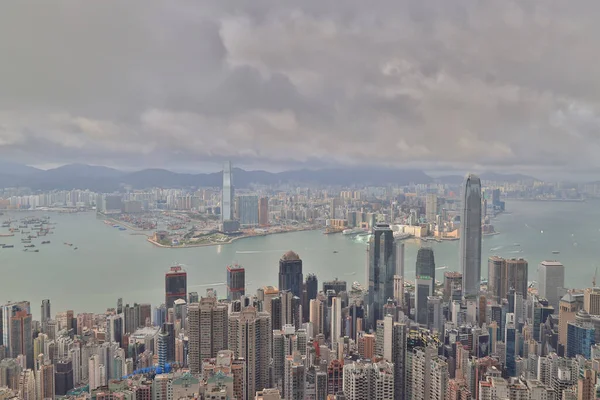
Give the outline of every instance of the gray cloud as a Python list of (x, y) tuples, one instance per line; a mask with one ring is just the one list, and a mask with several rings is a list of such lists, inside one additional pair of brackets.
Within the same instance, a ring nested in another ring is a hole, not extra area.
[(600, 31), (595, 20), (600, 4), (591, 0), (568, 2), (528, 1), (481, 2), (473, 0), (446, 1), (386, 0), (372, 4), (362, 1), (254, 1), (248, 2), (196, 1), (69, 1), (37, 2), (27, 0), (0, 4), (0, 157), (35, 164), (85, 162), (130, 167), (192, 166), (230, 158), (242, 164), (279, 166), (368, 164), (464, 169), (485, 167), (527, 171), (589, 171), (600, 167), (600, 73), (597, 67), (600, 54), (593, 44)]

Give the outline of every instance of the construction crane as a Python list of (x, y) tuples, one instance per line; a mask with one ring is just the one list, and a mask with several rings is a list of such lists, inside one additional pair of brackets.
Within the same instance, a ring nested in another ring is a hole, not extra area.
[(598, 269), (598, 268), (597, 266), (595, 272), (592, 282), (593, 285), (592, 286), (594, 289), (596, 286), (596, 281)]

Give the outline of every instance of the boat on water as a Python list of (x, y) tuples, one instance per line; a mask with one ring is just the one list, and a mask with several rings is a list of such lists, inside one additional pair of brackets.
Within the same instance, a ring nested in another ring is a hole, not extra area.
[(125, 231), (127, 229), (123, 227), (119, 227), (120, 232), (121, 231)]
[(336, 250), (334, 250), (333, 253), (336, 254), (339, 252)]
[(342, 232), (343, 235), (350, 236), (361, 234), (366, 232), (366, 230), (361, 228), (356, 228), (354, 229), (344, 229)]
[(0, 237), (10, 237), (14, 236), (14, 233), (2, 233), (1, 235), (0, 233)]
[(559, 251), (556, 250), (552, 251), (552, 254), (558, 254), (561, 252)]
[[(398, 240), (402, 240), (410, 238), (412, 235), (402, 232), (394, 232), (393, 235), (394, 239)], [(423, 237), (422, 239), (424, 239)]]
[(1, 247), (6, 248), (14, 248), (14, 245), (4, 245)]
[(78, 248), (79, 247), (75, 247), (74, 250), (77, 250)]
[(52, 242), (48, 241), (42, 241), (41, 244), (49, 244)]
[(32, 248), (36, 246), (32, 244), (28, 245), (23, 246), (26, 248)]
[(33, 252), (37, 252), (36, 253), (40, 251), (38, 249), (34, 249), (36, 250), (33, 250)]

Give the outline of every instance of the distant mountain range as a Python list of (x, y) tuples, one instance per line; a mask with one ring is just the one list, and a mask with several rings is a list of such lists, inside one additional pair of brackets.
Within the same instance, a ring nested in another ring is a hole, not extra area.
[[(120, 190), (125, 186), (141, 189), (152, 187), (174, 188), (193, 187), (221, 187), (222, 177), (221, 172), (196, 174), (178, 173), (162, 169), (147, 169), (134, 172), (127, 172), (107, 167), (81, 164), (71, 164), (48, 170), (44, 170), (24, 165), (0, 161), (0, 187), (28, 187), (34, 190), (54, 190), (88, 189), (99, 192), (111, 192)], [(450, 175), (434, 179), (421, 170), (410, 169), (354, 168), (334, 168), (315, 170), (304, 169), (275, 173), (264, 171), (250, 171), (234, 168), (234, 187), (245, 188), (252, 184), (290, 184), (303, 185), (312, 184), (350, 186), (355, 185), (362, 186), (366, 185), (379, 186), (391, 184), (406, 185), (411, 183), (422, 184), (435, 181), (449, 184), (462, 182), (464, 176)], [(505, 175), (488, 173), (480, 175), (483, 180), (493, 180), (513, 182), (534, 178), (523, 175)]]

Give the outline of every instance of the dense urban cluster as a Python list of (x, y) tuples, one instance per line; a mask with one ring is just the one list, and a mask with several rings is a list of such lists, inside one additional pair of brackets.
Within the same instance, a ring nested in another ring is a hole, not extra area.
[[(404, 244), (390, 224), (381, 222), (378, 213), (359, 222), (369, 233), (364, 285), (337, 280), (321, 282), (315, 274), (304, 275), (301, 256), (292, 250), (280, 256), (277, 286), (262, 286), (254, 293), (246, 293), (246, 272), (241, 265), (228, 265), (226, 294), (209, 287), (205, 293), (188, 292), (187, 272), (181, 265), (172, 266), (165, 274), (165, 301), (161, 305), (117, 303), (100, 314), (66, 311), (52, 314), (50, 300), (42, 301), (39, 320), (33, 320), (30, 302), (10, 302), (0, 307), (0, 399), (42, 399), (62, 397), (88, 399), (288, 399), (409, 399), (514, 399), (551, 400), (596, 398), (600, 353), (600, 292), (593, 284), (583, 291), (566, 289), (564, 265), (556, 261), (540, 261), (536, 284), (529, 281), (527, 260), (489, 257), (487, 282), (481, 278), (481, 244), (487, 206), (479, 178), (470, 174), (462, 185), (460, 200), (455, 204), (460, 271), (444, 271), (443, 281), (437, 279), (434, 249), (424, 246), (417, 253), (415, 282), (405, 280)], [(235, 220), (231, 206), (233, 191), (225, 169), (221, 223)], [(415, 223), (427, 226), (427, 219), (439, 219), (438, 197), (427, 194), (425, 215), (435, 203), (435, 213)], [(493, 193), (491, 210), (501, 211), (505, 204)], [(340, 197), (358, 198), (353, 192), (343, 192)], [(357, 213), (346, 213), (347, 224)]]

